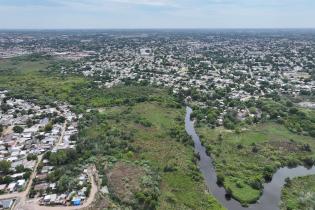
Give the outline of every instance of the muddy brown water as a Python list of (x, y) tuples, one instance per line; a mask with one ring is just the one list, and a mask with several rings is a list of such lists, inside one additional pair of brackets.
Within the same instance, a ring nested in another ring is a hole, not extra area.
[(226, 192), (224, 188), (217, 185), (217, 178), (215, 169), (213, 164), (213, 160), (207, 155), (205, 147), (201, 144), (200, 139), (196, 132), (194, 128), (194, 122), (189, 118), (193, 110), (189, 107), (186, 108), (185, 127), (187, 132), (192, 138), (194, 142), (195, 152), (200, 155), (200, 159), (198, 162), (198, 166), (204, 178), (209, 192), (211, 192), (222, 205), (229, 210), (279, 210), (280, 199), (281, 195), (281, 190), (285, 183), (285, 178), (292, 178), (302, 176), (311, 175), (315, 174), (315, 167), (310, 168), (306, 168), (303, 166), (299, 166), (295, 168), (291, 168), (285, 167), (281, 168), (274, 174), (270, 183), (265, 183), (262, 195), (257, 203), (249, 205), (249, 207), (243, 207), (239, 202), (232, 198), (227, 200), (226, 196)]

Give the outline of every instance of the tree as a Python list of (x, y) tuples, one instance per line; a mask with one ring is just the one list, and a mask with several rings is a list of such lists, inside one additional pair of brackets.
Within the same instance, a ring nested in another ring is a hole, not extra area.
[(2, 124), (0, 124), (0, 135), (1, 135), (4, 129)]
[(14, 126), (13, 131), (16, 133), (21, 133), (25, 130), (20, 126)]
[(28, 154), (27, 157), (28, 162), (29, 161), (33, 160), (37, 160), (37, 155), (33, 154)]
[(23, 165), (17, 165), (15, 168), (15, 169), (17, 173), (21, 173), (24, 172), (25, 169)]
[(52, 130), (53, 126), (51, 122), (49, 122), (44, 128), (45, 133), (46, 132), (50, 132)]
[(1, 161), (0, 162), (0, 172), (5, 173), (3, 174), (8, 174), (10, 172), (11, 164), (9, 161), (3, 160)]

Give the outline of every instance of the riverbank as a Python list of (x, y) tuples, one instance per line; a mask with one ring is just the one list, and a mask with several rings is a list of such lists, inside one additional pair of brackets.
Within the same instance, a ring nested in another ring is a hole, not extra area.
[(285, 186), (282, 190), (281, 201), (281, 210), (285, 210), (289, 209), (293, 210), (306, 209), (314, 209), (315, 205), (314, 201), (315, 199), (315, 175), (311, 175), (313, 176), (298, 177), (293, 179), (287, 180)]
[[(224, 137), (229, 135), (233, 136), (233, 133), (228, 132), (223, 134), (217, 130), (212, 130), (212, 132), (217, 132), (218, 135), (210, 136), (209, 133), (204, 133), (202, 137), (205, 139), (205, 134), (209, 134), (208, 138), (217, 138), (209, 145), (209, 141), (205, 141), (208, 150), (203, 147), (200, 141), (199, 137), (194, 129), (194, 124), (190, 119), (191, 109), (187, 107), (186, 120), (186, 129), (188, 134), (193, 138), (195, 145), (195, 149), (200, 155), (199, 167), (204, 176), (206, 182), (209, 189), (220, 202), (228, 209), (239, 210), (247, 209), (246, 207), (242, 207), (239, 202), (233, 199), (229, 200), (226, 199), (226, 190), (233, 198), (237, 198), (244, 205), (249, 205), (249, 209), (279, 209), (280, 196), (280, 192), (286, 177), (291, 177), (302, 176), (310, 174), (315, 174), (315, 167), (308, 169), (302, 166), (291, 169), (286, 167), (278, 170), (275, 168), (267, 175), (272, 179), (271, 183), (263, 184), (265, 180), (264, 173), (261, 177), (264, 179), (259, 181), (261, 188), (256, 190), (249, 185), (245, 188), (239, 182), (233, 183), (239, 177), (233, 176), (229, 177), (227, 172), (233, 172), (231, 169), (239, 172), (238, 175), (245, 173), (243, 167), (245, 167), (249, 160), (246, 162), (238, 162), (238, 168), (231, 167), (230, 163), (226, 161), (225, 164), (220, 165), (218, 176), (219, 180), (217, 180), (216, 172), (218, 172), (218, 164), (214, 158), (214, 162), (216, 165), (216, 171), (211, 159), (207, 154), (213, 150), (220, 146), (220, 155), (215, 153), (214, 157), (228, 158), (229, 155), (240, 161), (237, 155), (245, 155), (244, 149), (244, 145), (249, 146), (254, 146), (249, 142), (250, 138), (245, 136), (237, 140), (233, 139), (229, 142), (225, 142)], [(282, 130), (272, 133), (275, 137), (281, 133), (283, 138), (286, 135), (294, 135), (290, 133), (286, 133)], [(247, 168), (246, 167), (246, 172), (252, 174), (261, 172), (255, 170), (259, 167)], [(254, 139), (256, 142), (267, 143), (263, 141), (264, 136), (262, 132), (258, 133), (261, 139)], [(253, 153), (253, 161), (257, 161), (257, 156), (259, 156), (259, 151), (255, 152), (251, 151)], [(301, 152), (301, 154), (297, 151), (298, 155), (312, 155), (312, 152)], [(235, 151), (229, 150), (230, 144), (231, 144), (239, 149)], [(217, 181), (221, 182), (224, 185), (225, 189), (217, 185)], [(236, 189), (228, 187), (232, 185), (236, 186), (238, 191), (232, 191)], [(257, 204), (250, 205), (250, 203), (259, 200)], [(250, 193), (257, 190), (257, 194), (250, 195)], [(239, 193), (239, 195), (244, 197), (236, 197), (234, 193)], [(203, 131), (204, 127), (196, 129)], [(226, 154), (225, 148), (231, 154)], [(223, 171), (224, 167), (226, 171), (223, 175)], [(257, 162), (258, 166), (262, 163), (261, 162)], [(299, 139), (299, 141), (304, 140), (306, 141), (306, 139)], [(281, 166), (281, 162), (279, 162), (279, 167)], [(245, 180), (241, 180), (247, 184)], [(284, 162), (286, 160), (284, 155)], [(267, 131), (266, 134), (270, 134)], [(246, 194), (240, 194), (244, 192)]]
[(211, 129), (203, 125), (196, 130), (200, 133), (202, 142), (205, 146), (208, 153), (212, 155), (218, 176), (219, 180), (233, 197), (238, 200), (244, 205), (256, 202), (259, 198), (263, 188), (263, 184), (271, 179), (273, 174), (281, 167), (285, 166), (289, 166), (293, 167), (298, 165), (309, 164), (313, 164), (314, 154), (311, 149), (315, 147), (314, 138), (294, 134), (287, 130), (284, 126), (274, 123), (267, 123), (259, 125), (253, 126), (248, 130), (240, 133), (235, 133), (227, 132), (223, 129)]

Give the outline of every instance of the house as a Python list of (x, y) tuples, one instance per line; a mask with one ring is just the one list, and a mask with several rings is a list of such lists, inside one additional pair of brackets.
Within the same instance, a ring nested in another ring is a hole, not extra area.
[(24, 172), (20, 173), (18, 173), (11, 175), (11, 178), (15, 179), (22, 178), (24, 177), (22, 176), (26, 173)]
[(80, 200), (85, 200), (86, 198), (85, 194), (87, 191), (87, 187), (83, 187), (79, 192), (78, 190), (78, 196), (82, 199)]
[(53, 190), (57, 189), (56, 188), (56, 183), (51, 183), (50, 185), (49, 183), (49, 188)]
[(52, 204), (55, 203), (57, 196), (56, 194), (49, 194), (51, 195), (46, 195), (44, 198), (44, 203), (48, 204)]
[(55, 204), (61, 204), (59, 205), (65, 204), (67, 195), (66, 194), (62, 194), (58, 196), (56, 200)]
[(42, 174), (44, 174), (49, 172), (55, 167), (51, 166), (44, 166), (41, 171)]
[(6, 189), (7, 184), (6, 186), (6, 184), (2, 184), (1, 186), (0, 184), (0, 192), (4, 192)]
[(26, 180), (25, 179), (21, 179), (17, 181), (17, 187), (19, 188), (23, 188), (26, 182)]
[(46, 180), (48, 176), (48, 174), (46, 173), (42, 173), (44, 174), (39, 174), (36, 176), (36, 180), (37, 179), (40, 181)]
[(42, 184), (38, 184), (34, 186), (34, 190), (36, 191), (40, 191), (43, 190), (43, 191), (49, 188), (47, 187), (49, 186), (48, 183), (40, 183)]
[(13, 182), (9, 184), (7, 188), (7, 190), (11, 193), (15, 191), (16, 189), (17, 183), (15, 182)]
[(11, 209), (14, 203), (14, 200), (12, 199), (8, 199), (6, 200), (0, 200), (0, 209)]
[(71, 202), (73, 204), (71, 205), (77, 206), (81, 205), (81, 198), (79, 197), (74, 197)]

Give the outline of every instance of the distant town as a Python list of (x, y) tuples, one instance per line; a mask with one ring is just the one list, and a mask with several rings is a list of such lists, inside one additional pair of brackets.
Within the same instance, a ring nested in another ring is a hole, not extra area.
[[(84, 31), (78, 34), (72, 31), (63, 32), (57, 31), (45, 31), (38, 33), (0, 32), (0, 57), (4, 58), (33, 53), (41, 53), (68, 60), (77, 61), (70, 65), (60, 67), (59, 71), (64, 74), (77, 73), (93, 79), (98, 86), (110, 88), (119, 84), (134, 82), (170, 87), (174, 93), (180, 96), (189, 96), (186, 100), (191, 100), (200, 107), (217, 106), (221, 113), (217, 118), (217, 124), (222, 125), (224, 116), (229, 109), (234, 109), (225, 98), (243, 102), (275, 94), (294, 96), (312, 96), (315, 89), (315, 72), (314, 31), (275, 30), (227, 31), (206, 30), (160, 31), (140, 31), (121, 32), (117, 31)], [(315, 107), (314, 103), (307, 101), (301, 100), (301, 105), (305, 107)], [(250, 111), (238, 107), (239, 115), (250, 115)]]

